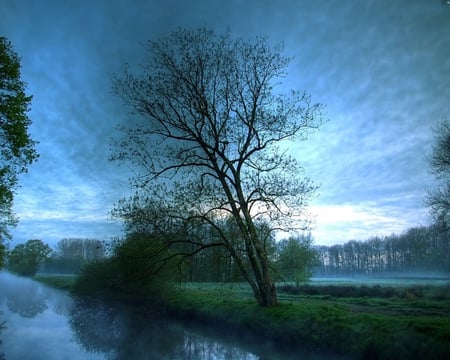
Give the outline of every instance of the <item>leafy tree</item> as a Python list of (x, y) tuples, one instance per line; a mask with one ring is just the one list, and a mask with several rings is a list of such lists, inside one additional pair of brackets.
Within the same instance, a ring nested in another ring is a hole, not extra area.
[(8, 269), (13, 272), (25, 276), (31, 276), (35, 275), (38, 269), (39, 265), (46, 261), (52, 251), (51, 248), (40, 240), (29, 240), (24, 244), (18, 244), (10, 253), (8, 257)]
[(117, 239), (111, 246), (111, 257), (90, 263), (83, 268), (75, 286), (75, 293), (94, 295), (111, 295), (111, 292), (135, 298), (144, 298), (158, 300), (170, 290), (170, 284), (179, 279), (179, 273), (175, 259), (176, 255), (170, 252), (166, 245), (157, 235), (145, 233), (129, 233), (125, 239)]
[(318, 259), (318, 254), (312, 246), (313, 240), (312, 236), (309, 234), (281, 240), (278, 244), (278, 258), (276, 262), (276, 266), (280, 275), (284, 281), (294, 281), (298, 285), (302, 282), (308, 281), (312, 274), (313, 267), (319, 264)]
[(432, 150), (431, 154), (428, 159), (431, 171), (436, 177), (438, 184), (436, 188), (428, 190), (428, 195), (426, 201), (430, 208), (431, 213), (434, 218), (438, 222), (448, 230), (450, 226), (450, 120), (442, 121), (435, 130), (435, 134), (436, 138)]
[(37, 159), (38, 155), (35, 149), (36, 142), (31, 139), (28, 131), (31, 121), (27, 115), (32, 97), (25, 94), (25, 84), (20, 78), (20, 59), (14, 51), (10, 42), (4, 37), (0, 37), (0, 242), (4, 242), (9, 236), (8, 227), (16, 225), (17, 220), (12, 210), (14, 192), (18, 185), (18, 175), (27, 171), (27, 167)]
[[(290, 229), (304, 220), (299, 227), (306, 228), (308, 224), (304, 211), (309, 198), (316, 189), (309, 179), (302, 176), (303, 170), (297, 160), (287, 154), (281, 147), (283, 140), (306, 140), (309, 133), (321, 125), (321, 105), (312, 103), (310, 97), (297, 91), (284, 95), (274, 88), (284, 75), (291, 59), (281, 56), (279, 47), (271, 47), (265, 38), (257, 38), (254, 42), (231, 38), (230, 33), (220, 36), (206, 29), (190, 30), (179, 29), (166, 38), (148, 42), (148, 49), (150, 56), (141, 75), (135, 76), (127, 69), (123, 77), (116, 79), (114, 89), (140, 116), (136, 126), (123, 126), (123, 138), (117, 141), (112, 159), (134, 165), (137, 175), (131, 180), (136, 189), (136, 195), (119, 203), (114, 214), (131, 223), (138, 217), (151, 223), (155, 228), (164, 227), (181, 235), (184, 230), (207, 224), (216, 229), (218, 235), (213, 242), (203, 242), (199, 238), (174, 237), (176, 243), (190, 242), (192, 255), (212, 246), (225, 247), (244, 278), (251, 286), (259, 305), (270, 306), (277, 304), (276, 292), (271, 276), (271, 265), (266, 246), (268, 235), (258, 233), (257, 224), (262, 221), (270, 221), (272, 231), (276, 228)], [(236, 245), (219, 226), (229, 216), (238, 230), (240, 242)]]

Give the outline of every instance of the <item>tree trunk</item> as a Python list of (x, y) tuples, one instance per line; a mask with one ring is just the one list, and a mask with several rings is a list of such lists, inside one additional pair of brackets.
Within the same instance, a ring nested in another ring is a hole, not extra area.
[(260, 306), (266, 307), (275, 306), (279, 303), (278, 302), (275, 284), (270, 281), (270, 279), (269, 278), (267, 284), (266, 282), (262, 284), (258, 284), (258, 292), (255, 296)]
[[(277, 305), (278, 303), (275, 284), (272, 283), (269, 271), (269, 261), (266, 257), (257, 261), (254, 253), (253, 253), (247, 249), (247, 254), (250, 260), (250, 264), (253, 274), (251, 275), (247, 270), (241, 258), (231, 249), (231, 253), (241, 273), (252, 288), (254, 295), (260, 306), (268, 307)], [(262, 269), (266, 271), (261, 271)]]

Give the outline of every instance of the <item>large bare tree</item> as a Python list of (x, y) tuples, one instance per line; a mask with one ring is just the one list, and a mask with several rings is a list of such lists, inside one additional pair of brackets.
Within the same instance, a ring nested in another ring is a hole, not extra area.
[(441, 122), (435, 129), (435, 143), (433, 144), (432, 151), (428, 158), (431, 173), (436, 176), (437, 184), (433, 189), (429, 189), (427, 193), (426, 203), (430, 206), (430, 212), (438, 224), (445, 227), (443, 228), (449, 231), (450, 225), (450, 118)]
[[(260, 224), (269, 222), (272, 229), (290, 229), (294, 226), (306, 227), (308, 223), (305, 210), (308, 200), (316, 188), (304, 173), (297, 160), (288, 154), (285, 140), (305, 140), (311, 131), (318, 128), (322, 122), (321, 105), (310, 102), (310, 96), (292, 90), (287, 96), (278, 90), (279, 80), (285, 77), (290, 59), (281, 55), (281, 46), (270, 46), (266, 38), (257, 38), (253, 41), (233, 38), (229, 32), (220, 36), (205, 28), (195, 30), (177, 30), (166, 37), (148, 43), (148, 57), (139, 76), (128, 70), (114, 82), (114, 90), (139, 115), (134, 125), (122, 126), (123, 138), (116, 140), (112, 160), (124, 161), (136, 171), (131, 183), (136, 187), (136, 195), (119, 203), (114, 214), (130, 222), (146, 221), (155, 224), (164, 220), (172, 229), (179, 223), (185, 229), (196, 226), (208, 226), (218, 234), (208, 241), (191, 236), (171, 238), (173, 243), (188, 241), (191, 245), (189, 255), (211, 246), (224, 246), (251, 286), (259, 305), (270, 306), (277, 304), (276, 290), (270, 275), (270, 263), (266, 249), (267, 231), (260, 231)], [(226, 218), (231, 218), (239, 232), (239, 242), (220, 226)]]

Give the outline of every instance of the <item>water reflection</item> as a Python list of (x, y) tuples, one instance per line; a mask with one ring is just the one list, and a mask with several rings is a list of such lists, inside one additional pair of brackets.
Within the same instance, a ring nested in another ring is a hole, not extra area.
[(230, 344), (223, 344), (213, 339), (204, 337), (189, 330), (182, 325), (157, 316), (150, 317), (143, 317), (139, 310), (132, 308), (127, 308), (85, 299), (77, 299), (70, 314), (70, 323), (76, 339), (82, 346), (90, 351), (104, 353), (110, 360), (141, 359), (194, 359), (198, 360), (209, 359), (260, 359), (257, 356)]
[[(46, 296), (38, 284), (24, 279), (24, 280), (13, 286), (6, 284), (2, 288), (2, 293), (0, 296), (5, 298), (8, 309), (13, 313), (19, 314), (21, 316), (27, 318), (32, 318), (39, 314), (43, 313), (47, 309)], [(7, 279), (11, 281), (12, 277)]]
[(1, 337), (1, 333), (6, 327), (6, 321), (4, 320), (2, 320), (2, 314), (0, 311), (0, 360), (5, 360), (5, 356), (3, 352), (1, 350), (2, 341)]
[(91, 360), (105, 360), (184, 359), (188, 360), (225, 359), (261, 360), (266, 359), (330, 359), (319, 354), (299, 351), (282, 353), (270, 344), (263, 344), (258, 340), (234, 334), (227, 335), (213, 328), (200, 327), (165, 319), (160, 316), (150, 316), (138, 307), (126, 307), (115, 304), (85, 299), (72, 299), (68, 293), (51, 289), (29, 279), (20, 278), (0, 271), (0, 323), (6, 320), (7, 328), (0, 331), (0, 360)]
[(73, 304), (71, 297), (67, 293), (46, 287), (30, 279), (18, 277), (4, 272), (0, 272), (0, 322), (6, 321), (7, 327), (0, 332), (1, 343), (0, 348), (3, 358), (0, 355), (0, 360), (59, 360), (63, 358), (67, 360), (101, 360), (106, 358), (102, 355), (90, 354), (73, 341), (73, 336), (68, 321), (68, 315)]

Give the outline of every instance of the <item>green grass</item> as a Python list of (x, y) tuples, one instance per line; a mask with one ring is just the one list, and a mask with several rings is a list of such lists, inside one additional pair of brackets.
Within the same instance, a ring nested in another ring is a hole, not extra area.
[(450, 358), (450, 303), (448, 295), (441, 300), (430, 298), (403, 298), (335, 297), (325, 294), (311, 296), (280, 293), (280, 305), (272, 308), (261, 308), (255, 303), (247, 286), (238, 284), (234, 285), (206, 284), (187, 284), (180, 295), (170, 300), (169, 309), (177, 317), (193, 319), (208, 323), (219, 324), (240, 334), (245, 330), (276, 342), (281, 346), (293, 347), (300, 346), (315, 349), (325, 349), (363, 359), (415, 359)]
[(40, 274), (34, 276), (33, 279), (40, 282), (52, 287), (64, 290), (71, 290), (73, 287), (76, 281), (77, 277), (77, 275), (48, 275)]

